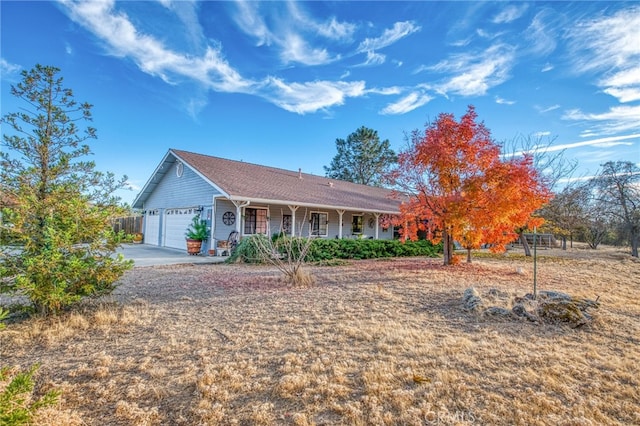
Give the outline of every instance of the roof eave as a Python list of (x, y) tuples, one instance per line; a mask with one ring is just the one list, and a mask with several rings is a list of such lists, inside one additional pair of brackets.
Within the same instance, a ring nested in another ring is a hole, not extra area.
[(169, 150), (162, 159), (150, 177), (134, 200), (132, 204), (132, 208), (143, 208), (145, 202), (149, 195), (153, 192), (153, 188), (149, 188), (158, 173), (159, 173), (172, 150)]
[(304, 207), (320, 209), (342, 210), (366, 212), (371, 213), (390, 214), (395, 215), (400, 214), (400, 210), (390, 210), (382, 209), (366, 208), (351, 206), (332, 205), (309, 203), (287, 200), (280, 200), (260, 198), (240, 196), (231, 195), (233, 196), (222, 198), (227, 198), (233, 201), (237, 201), (246, 202), (246, 201), (267, 204), (278, 204)]

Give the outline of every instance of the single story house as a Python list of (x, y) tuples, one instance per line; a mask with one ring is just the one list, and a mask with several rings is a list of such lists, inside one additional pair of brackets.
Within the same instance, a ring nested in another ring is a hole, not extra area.
[(313, 236), (323, 238), (364, 238), (393, 239), (393, 228), (383, 224), (381, 218), (399, 213), (400, 202), (389, 189), (368, 186), (309, 174), (226, 159), (174, 149), (170, 149), (164, 157), (133, 202), (133, 208), (142, 209), (144, 216), (144, 243), (186, 250), (185, 233), (195, 214), (207, 221), (210, 231), (210, 238), (203, 246), (204, 251), (216, 247), (216, 241), (228, 239), (231, 232), (236, 231), (242, 236), (260, 233), (270, 235), (281, 232), (290, 235)]

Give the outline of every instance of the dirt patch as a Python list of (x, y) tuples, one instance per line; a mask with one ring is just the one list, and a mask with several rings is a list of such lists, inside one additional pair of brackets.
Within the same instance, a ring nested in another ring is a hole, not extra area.
[(473, 286), (483, 295), (493, 288), (511, 294), (524, 294), (532, 290), (532, 261), (516, 254), (482, 258), (469, 265), (442, 267), (440, 259), (398, 259), (351, 262), (345, 266), (311, 268), (317, 284), (307, 288), (292, 288), (283, 283), (278, 272), (271, 267), (240, 265), (198, 265), (135, 269), (127, 273), (112, 297), (53, 320), (30, 320), (0, 332), (0, 355), (3, 364), (27, 366), (39, 361), (38, 391), (55, 387), (63, 391), (62, 403), (42, 414), (38, 424), (132, 425), (167, 424), (385, 425), (464, 424), (640, 424), (640, 305), (637, 298), (640, 282), (640, 265), (628, 257), (594, 256), (584, 259), (550, 255), (551, 249), (538, 259), (538, 289), (556, 290), (591, 299), (601, 295), (597, 320), (577, 330), (561, 324), (536, 325), (527, 321), (499, 322), (486, 320), (460, 309), (464, 290)]

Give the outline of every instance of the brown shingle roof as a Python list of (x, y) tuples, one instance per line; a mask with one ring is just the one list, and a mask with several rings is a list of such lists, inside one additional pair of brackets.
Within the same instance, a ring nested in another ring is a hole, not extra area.
[(215, 157), (179, 150), (172, 149), (171, 152), (225, 192), (233, 200), (251, 200), (299, 205), (316, 206), (388, 213), (399, 213), (399, 201), (392, 197), (392, 190), (374, 187), (303, 173)]

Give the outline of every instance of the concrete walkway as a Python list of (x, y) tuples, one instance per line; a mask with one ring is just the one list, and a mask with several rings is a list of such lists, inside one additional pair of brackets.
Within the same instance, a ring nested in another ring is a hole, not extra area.
[(123, 244), (117, 251), (117, 253), (122, 253), (125, 259), (130, 259), (135, 261), (134, 266), (139, 267), (167, 265), (180, 264), (205, 264), (220, 263), (226, 260), (228, 256), (209, 256), (205, 254), (194, 256), (188, 255), (186, 250), (180, 250), (154, 246), (143, 244)]

